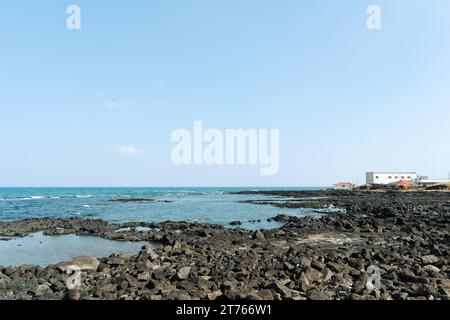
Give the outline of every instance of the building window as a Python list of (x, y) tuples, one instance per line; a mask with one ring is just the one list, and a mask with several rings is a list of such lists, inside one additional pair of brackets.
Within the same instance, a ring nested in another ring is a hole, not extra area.
[(404, 179), (406, 177), (402, 176), (401, 179)]
[(398, 176), (395, 176), (395, 179), (398, 179)]
[(374, 177), (377, 179), (379, 179), (379, 176)]
[(392, 176), (387, 177), (390, 179), (392, 179)]
[(408, 179), (411, 179), (411, 176), (408, 176)]

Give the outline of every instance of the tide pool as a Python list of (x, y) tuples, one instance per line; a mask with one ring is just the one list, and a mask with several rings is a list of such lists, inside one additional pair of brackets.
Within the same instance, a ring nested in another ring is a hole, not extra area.
[(44, 267), (53, 264), (68, 261), (77, 256), (91, 256), (99, 258), (107, 257), (114, 253), (115, 254), (122, 253), (132, 255), (137, 254), (144, 245), (153, 249), (156, 245), (152, 243), (140, 241), (141, 242), (119, 241), (109, 240), (98, 237), (70, 235), (50, 236), (45, 236), (42, 231), (26, 237), (0, 241), (0, 266), (18, 266), (26, 264), (38, 265)]

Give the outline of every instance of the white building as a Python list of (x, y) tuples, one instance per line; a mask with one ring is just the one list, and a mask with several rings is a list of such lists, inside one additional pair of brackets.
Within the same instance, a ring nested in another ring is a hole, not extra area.
[(385, 185), (390, 184), (396, 182), (400, 180), (406, 180), (411, 181), (415, 180), (419, 177), (418, 176), (416, 172), (370, 172), (366, 173), (366, 184), (370, 185), (371, 184), (376, 184)]

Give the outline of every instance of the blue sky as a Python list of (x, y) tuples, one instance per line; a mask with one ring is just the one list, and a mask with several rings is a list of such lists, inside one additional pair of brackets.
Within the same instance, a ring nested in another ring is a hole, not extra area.
[[(442, 0), (420, 1), (249, 0), (245, 1), (230, 0), (72, 1), (50, 0), (38, 5), (35, 0), (2, 0), (0, 4), (0, 169), (0, 186), (321, 186), (343, 181), (364, 182), (364, 171), (412, 170), (438, 178), (445, 178), (450, 170), (450, 18), (450, 2)], [(172, 131), (179, 128), (192, 129), (194, 120), (203, 120), (205, 128), (280, 128), (280, 171), (276, 176), (261, 176), (256, 166), (175, 166), (170, 159)], [(80, 5), (82, 30), (66, 30), (66, 7), (71, 4)], [(368, 31), (366, 8), (372, 4), (380, 6), (382, 13), (382, 30)], [(135, 156), (125, 156), (116, 151), (121, 146), (137, 148)]]

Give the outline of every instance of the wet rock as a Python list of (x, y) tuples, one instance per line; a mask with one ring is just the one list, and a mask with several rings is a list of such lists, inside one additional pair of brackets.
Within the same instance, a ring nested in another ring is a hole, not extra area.
[(134, 202), (152, 202), (156, 201), (154, 199), (144, 198), (121, 198), (117, 199), (111, 199), (107, 201), (114, 202), (121, 202), (125, 203)]

